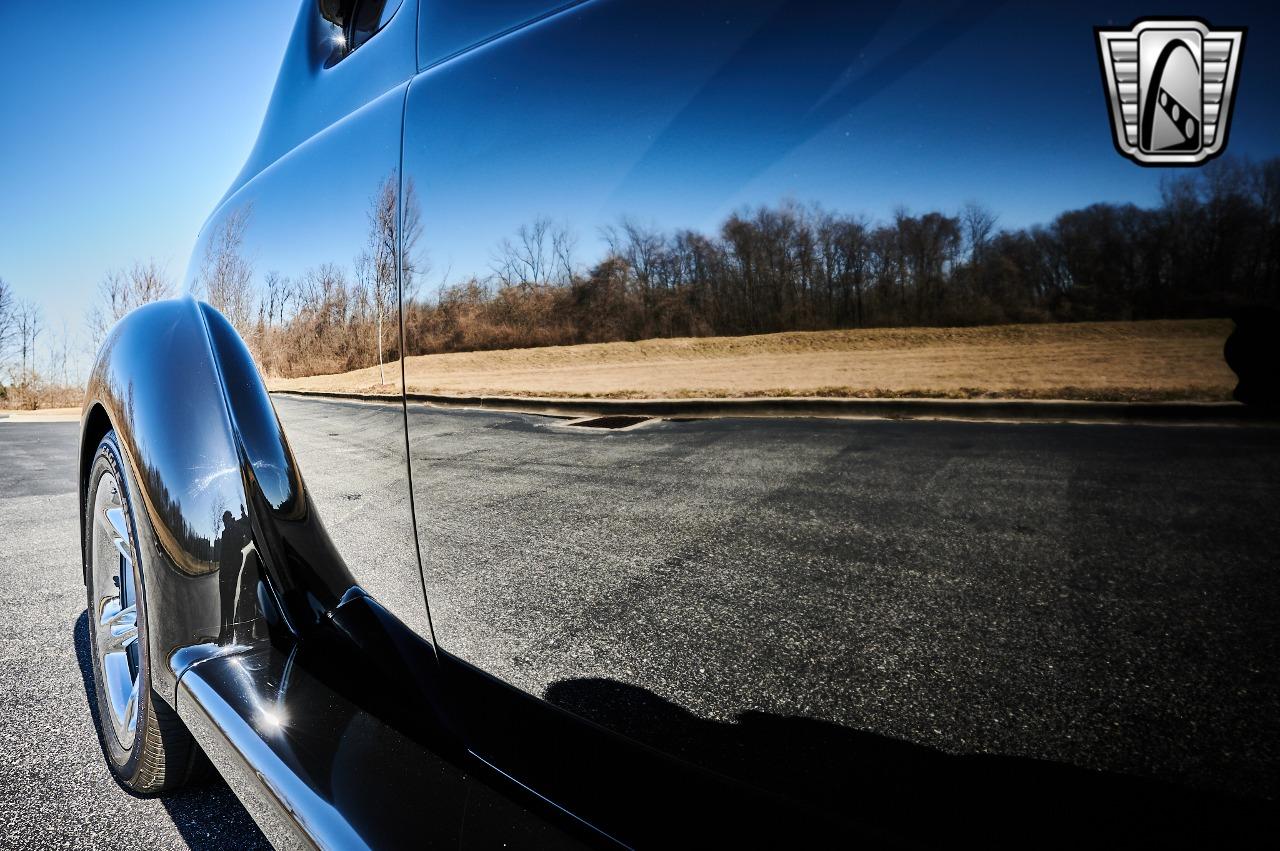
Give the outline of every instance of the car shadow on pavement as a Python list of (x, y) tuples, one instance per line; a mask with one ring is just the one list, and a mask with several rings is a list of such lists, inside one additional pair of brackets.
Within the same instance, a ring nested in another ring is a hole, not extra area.
[(1137, 776), (1088, 769), (1062, 762), (1003, 755), (960, 755), (819, 720), (748, 711), (729, 723), (704, 718), (643, 688), (607, 679), (589, 678), (555, 682), (545, 698), (558, 707), (688, 761), (870, 829), (897, 836), (911, 845), (958, 847), (974, 842), (975, 847), (1245, 847), (1274, 834), (1277, 824), (1275, 802), (1232, 797)]
[[(246, 810), (224, 781), (215, 775), (213, 779), (159, 798), (187, 845), (196, 851), (214, 851), (218, 849), (269, 849), (270, 845)], [(73, 631), (74, 646), (84, 686), (87, 705), (96, 730), (99, 720), (96, 702), (90, 697), (94, 690), (87, 612), (82, 612), (76, 621)], [(117, 782), (122, 791), (132, 796), (138, 796)], [(104, 763), (102, 771), (111, 773)]]

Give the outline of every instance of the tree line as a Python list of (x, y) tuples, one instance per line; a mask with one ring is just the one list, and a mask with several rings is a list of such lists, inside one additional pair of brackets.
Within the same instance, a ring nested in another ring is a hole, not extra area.
[[(404, 222), (399, 221), (396, 180), (388, 177), (371, 196), (367, 213), (368, 231), (350, 264), (324, 262), (291, 277), (270, 269), (257, 280), (244, 250), (253, 214), (251, 205), (232, 210), (218, 223), (207, 242), (193, 283), (196, 294), (221, 311), (239, 332), (264, 374), (289, 377), (340, 372), (374, 365), (380, 368), (379, 383), (387, 383), (386, 363), (400, 356), (396, 267), (400, 243), (398, 229), (403, 226), (414, 240), (418, 232), (416, 199), (411, 185), (406, 188)], [(400, 274), (411, 282), (415, 276), (412, 265), (404, 261)]]
[(79, 403), (78, 378), (75, 374), (72, 337), (64, 321), (59, 329), (50, 330), (41, 306), (33, 300), (18, 298), (9, 284), (0, 277), (0, 408), (28, 408), (71, 405)]
[[(579, 258), (579, 235), (548, 218), (535, 219), (495, 245), (487, 268), (420, 293), (431, 264), (420, 243), (420, 209), (410, 182), (398, 221), (395, 180), (387, 179), (370, 196), (367, 237), (349, 264), (326, 262), (289, 277), (271, 269), (258, 276), (243, 246), (253, 217), (250, 206), (228, 213), (207, 240), (195, 275), (195, 291), (233, 321), (266, 375), (298, 376), (385, 365), (400, 356), (396, 280), (403, 282), (404, 345), (410, 354), (634, 340), (656, 337), (730, 335), (843, 328), (1223, 316), (1248, 304), (1280, 305), (1280, 157), (1257, 163), (1226, 159), (1164, 179), (1155, 207), (1101, 203), (1063, 213), (1045, 225), (1004, 229), (996, 213), (973, 203), (954, 213), (897, 211), (884, 222), (791, 201), (735, 212), (715, 231), (667, 230), (626, 217), (600, 230), (603, 251), (586, 263)], [(174, 295), (176, 288), (164, 269), (149, 261), (106, 274), (85, 318), (93, 350), (113, 323), (137, 305)], [(9, 388), (40, 383), (35, 348), (45, 330), (40, 309), (0, 281), (0, 362), (7, 364)], [(60, 344), (46, 343), (44, 375), (67, 374), (67, 333)]]
[(574, 263), (575, 236), (565, 227), (540, 218), (497, 246), (489, 271), (440, 288), (431, 298), (411, 297), (406, 302), (406, 347), (410, 354), (682, 336), (731, 335), (882, 326), (955, 325), (1223, 316), (1244, 305), (1280, 302), (1280, 160), (1257, 163), (1227, 160), (1162, 181), (1160, 203), (1153, 207), (1101, 203), (1063, 213), (1047, 225), (1001, 229), (997, 214), (974, 203), (955, 213), (897, 211), (890, 220), (878, 222), (809, 205), (786, 202), (731, 214), (715, 233), (664, 230), (627, 219), (604, 229), (605, 257), (584, 270)]

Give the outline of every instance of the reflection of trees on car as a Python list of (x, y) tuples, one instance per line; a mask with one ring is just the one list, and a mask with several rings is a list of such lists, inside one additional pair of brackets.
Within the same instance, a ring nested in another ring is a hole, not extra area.
[(136, 307), (170, 297), (174, 294), (174, 285), (166, 270), (153, 260), (135, 262), (129, 269), (109, 270), (100, 284), (97, 302), (91, 305), (86, 314), (86, 322), (89, 329), (92, 350), (96, 352), (112, 326)]
[(231, 211), (206, 243), (197, 290), (233, 322), (266, 374), (293, 377), (379, 367), (369, 384), (387, 386), (386, 363), (400, 358), (396, 286), (403, 286), (404, 346), (412, 354), (680, 337), (905, 325), (967, 325), (1023, 322), (1220, 316), (1242, 303), (1276, 301), (1280, 284), (1280, 159), (1254, 164), (1223, 159), (1195, 174), (1166, 181), (1159, 207), (1101, 204), (1062, 213), (1049, 225), (1000, 229), (998, 212), (970, 203), (955, 214), (898, 210), (887, 222), (790, 201), (733, 212), (713, 234), (690, 229), (669, 230), (625, 216), (598, 229), (595, 258), (583, 256), (583, 241), (569, 223), (538, 215), (508, 235), (496, 235), (486, 268), (442, 269), (433, 276), (430, 293), (417, 295), (431, 268), (422, 236), (422, 211), (411, 179), (398, 206), (398, 175), (386, 176), (368, 198), (366, 237), (350, 264), (321, 263), (291, 277), (270, 268), (258, 279), (243, 247), (252, 241), (250, 206)]
[[(396, 259), (399, 251), (398, 236), (396, 180), (392, 177), (385, 180), (380, 189), (370, 200), (369, 229), (365, 247), (357, 257), (355, 263), (358, 294), (370, 299), (376, 328), (376, 347), (380, 386), (386, 384), (384, 365), (384, 352), (389, 346), (398, 351), (398, 344), (387, 339), (387, 329), (394, 327), (391, 321), (398, 307), (397, 292)], [(406, 212), (415, 209), (411, 199), (412, 184), (406, 191)], [(401, 270), (406, 280), (411, 280), (412, 270), (406, 269)]]
[(412, 181), (405, 188), (406, 204), (398, 205), (398, 175), (391, 175), (380, 182), (368, 201), (366, 238), (348, 266), (337, 262), (318, 263), (291, 277), (271, 268), (259, 275), (250, 260), (256, 236), (249, 204), (231, 211), (220, 221), (206, 243), (193, 291), (225, 315), (248, 345), (261, 370), (267, 375), (298, 376), (379, 366), (378, 384), (387, 384), (385, 364), (399, 357), (398, 290), (401, 280), (410, 292), (422, 263), (403, 262), (397, 277), (402, 225), (405, 243), (411, 244), (419, 233)]
[(1280, 300), (1280, 159), (1254, 164), (1227, 160), (1165, 183), (1159, 207), (1101, 204), (1062, 213), (1050, 225), (1000, 230), (997, 213), (971, 203), (954, 216), (935, 211), (913, 215), (901, 209), (886, 223), (791, 201), (732, 213), (712, 235), (688, 229), (670, 231), (626, 217), (602, 228), (599, 258), (584, 265), (573, 255), (579, 240), (569, 226), (542, 215), (498, 240), (488, 270), (471, 270), (452, 283), (442, 275), (431, 297), (405, 302), (406, 349), (412, 354), (690, 336), (729, 335), (900, 325), (952, 325), (1223, 316), (1235, 305)]
[(247, 204), (229, 211), (217, 226), (206, 244), (196, 283), (196, 292), (217, 309), (239, 330), (248, 328), (254, 310), (253, 269), (242, 248), (252, 214), (252, 206)]

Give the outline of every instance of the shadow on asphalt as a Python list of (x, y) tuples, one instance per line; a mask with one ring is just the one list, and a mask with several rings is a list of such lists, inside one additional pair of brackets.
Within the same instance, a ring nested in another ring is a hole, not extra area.
[(1173, 785), (1148, 778), (1091, 770), (1059, 762), (1000, 755), (954, 755), (920, 745), (809, 718), (746, 711), (731, 724), (705, 719), (643, 688), (607, 679), (594, 678), (559, 681), (548, 689), (545, 699), (561, 708), (694, 763), (742, 781), (928, 847), (960, 847), (973, 842), (975, 847), (1246, 847), (1275, 836), (1277, 825), (1275, 802), (1242, 799)]
[[(269, 844), (251, 817), (223, 780), (215, 776), (211, 780), (159, 798), (178, 830), (191, 849), (198, 851), (213, 851), (217, 849), (270, 849)], [(73, 628), (73, 641), (85, 691), (87, 705), (96, 730), (99, 720), (95, 701), (89, 698), (94, 691), (87, 612), (81, 612)], [(121, 785), (124, 792), (138, 798), (133, 792)], [(110, 772), (104, 763), (103, 771)]]

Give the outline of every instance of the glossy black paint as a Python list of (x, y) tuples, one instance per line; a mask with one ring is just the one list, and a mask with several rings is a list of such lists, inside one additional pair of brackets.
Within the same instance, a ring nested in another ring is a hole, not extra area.
[[(201, 234), (188, 271), (187, 291), (224, 306), (227, 347), (251, 348), (247, 373), (299, 370), (342, 373), (353, 357), (374, 356), (370, 338), (381, 329), (386, 361), (398, 348), (395, 264), (387, 245), (398, 241), (395, 210), (399, 194), (399, 148), (404, 86), (379, 95), (312, 137), (239, 188), (214, 212)], [(431, 634), (415, 551), (408, 496), (402, 411), (344, 406), (327, 418), (290, 423), (288, 408), (278, 419), (293, 437), (288, 453), (258, 448), (264, 500), (283, 520), (319, 510), (330, 538), (321, 545), (341, 555), (349, 575), (340, 576), (325, 593), (287, 591), (311, 617), (325, 607), (307, 598), (335, 600), (352, 580), (361, 585), (422, 636)], [(251, 444), (269, 447), (282, 440), (275, 410), (268, 418), (269, 398), (264, 394), (243, 401), (268, 424), (261, 435), (244, 432)], [(287, 302), (310, 319), (307, 333), (282, 340), (279, 312)], [(400, 370), (390, 361), (370, 376), (388, 395), (400, 395)], [(310, 507), (292, 503), (285, 492), (272, 494), (299, 473), (307, 478)], [(396, 47), (378, 35), (341, 64)], [(294, 549), (313, 545), (301, 539), (288, 545)], [(352, 353), (362, 343), (369, 351)]]
[(201, 305), (217, 363), (246, 484), (247, 506), (240, 523), (247, 521), (260, 560), (270, 577), (269, 587), (285, 623), (293, 633), (304, 633), (329, 616), (356, 583), (325, 529), (301, 477), (279, 421), (247, 348), (225, 317), (206, 305)]
[(382, 29), (357, 50), (335, 62), (335, 26), (323, 18), (316, 3), (303, 0), (257, 142), (241, 172), (227, 192), (227, 197), (298, 145), (379, 96), (408, 80), (416, 71), (417, 4), (411, 0), (402, 3)]
[[(839, 733), (860, 714), (841, 682), (875, 639), (857, 617), (867, 537), (847, 508), (857, 475), (839, 475), (831, 453), (800, 435), (772, 435), (738, 453), (710, 436), (699, 453), (694, 436), (598, 437), (531, 427), (515, 418), (489, 423), (465, 442), (447, 440), (461, 417), (410, 404), (407, 417), (418, 531), (433, 629), (468, 743), (480, 756), (628, 845), (664, 845), (681, 839), (745, 844), (866, 837), (871, 823), (853, 772), (788, 753), (784, 742), (793, 730), (805, 750), (847, 741)], [(852, 181), (833, 178), (848, 143), (833, 127), (856, 124), (857, 107), (895, 74), (952, 46), (990, 10), (986, 3), (941, 7), (870, 82), (857, 74), (864, 52), (883, 57), (899, 9), (889, 5), (817, 2), (600, 2), (569, 5), (491, 39), (473, 38), (449, 19), (450, 3), (422, 16), (424, 46), (433, 39), (432, 16), (455, 40), (479, 45), (456, 56), (447, 40), (408, 87), (401, 169), (418, 193), (401, 201), (423, 225), (421, 239), (403, 244), (419, 289), (443, 294), (451, 282), (502, 278), (502, 253), (538, 220), (573, 230), (584, 278), (603, 278), (618, 229), (676, 230), (704, 222), (715, 212), (780, 202), (759, 187), (766, 174), (787, 187), (817, 188), (796, 203), (838, 204)], [(755, 475), (755, 469), (776, 454), (790, 458), (789, 474)], [(772, 541), (744, 543), (742, 527), (771, 527)], [(698, 729), (741, 761), (699, 744)], [(671, 820), (637, 820), (636, 812), (670, 812)], [(648, 449), (624, 452), (622, 439)], [(587, 291), (583, 313), (597, 308)]]
[[(434, 649), (355, 585), (322, 525), (248, 351), (224, 318), (206, 305), (184, 299), (149, 306), (132, 314), (112, 331), (92, 377), (82, 438), (91, 453), (102, 428), (114, 427), (147, 509), (145, 595), (153, 628), (148, 636), (157, 665), (155, 688), (179, 713), (276, 843), (317, 842), (325, 847), (437, 845), (489, 848), (490, 842), (535, 837), (539, 845), (568, 847), (600, 837), (579, 822), (553, 810), (536, 816), (546, 804), (469, 755), (444, 708)], [(190, 519), (209, 515), (192, 504), (232, 505), (210, 537)], [(182, 456), (221, 465), (206, 473)]]
[(355, 584), (325, 530), (305, 488), (266, 392), (244, 344), (217, 311), (190, 298), (153, 304), (132, 313), (111, 331), (89, 381), (82, 427), (82, 494), (93, 448), (106, 428), (114, 428), (141, 495), (153, 534), (142, 541), (151, 570), (142, 577), (152, 615), (149, 639), (152, 658), (168, 662), (155, 668), (157, 689), (171, 700), (183, 660), (205, 657), (220, 649), (264, 642), (272, 631), (284, 636), (306, 632), (336, 607)]
[[(587, 651), (568, 661), (571, 676), (550, 676), (549, 653), (534, 656), (525, 682), (504, 682), (476, 658), (518, 657), (498, 645), (504, 630), (462, 621), (439, 586), (421, 591), (433, 539), (430, 500), (450, 500), (425, 461), (413, 470), (417, 522), (409, 515), (410, 453), (425, 459), (432, 451), (429, 417), (406, 412), (399, 364), (389, 364), (390, 405), (340, 407), (293, 428), (270, 395), (240, 331), (219, 311), (190, 298), (141, 308), (113, 330), (91, 375), (81, 437), (87, 454), (107, 428), (116, 429), (155, 534), (144, 541), (151, 570), (144, 576), (157, 683), (272, 838), (327, 846), (708, 845), (950, 844), (953, 826), (978, 815), (993, 841), (1017, 843), (1025, 821), (1046, 823), (1061, 805), (1126, 822), (1128, 833), (1111, 834), (1103, 821), (1073, 822), (1056, 837), (1063, 844), (1179, 837), (1175, 815), (1188, 798), (1112, 776), (1040, 766), (1010, 773), (983, 757), (958, 757), (853, 730), (834, 719), (737, 708), (732, 687), (669, 665), (645, 685), (592, 672), (591, 647), (612, 637), (589, 621)], [(228, 259), (243, 264), (248, 291), (261, 295), (274, 272), (294, 281), (355, 281), (366, 238), (394, 243), (397, 298), (455, 268), (446, 253), (464, 241), (501, 236), (526, 213), (589, 213), (583, 225), (601, 227), (661, 196), (684, 192), (702, 215), (725, 204), (766, 169), (804, 164), (797, 151), (869, 94), (846, 85), (851, 33), (874, 30), (891, 12), (829, 3), (662, 3), (511, 0), (480, 5), (406, 0), (358, 50), (335, 49), (333, 27), (309, 0), (303, 3), (258, 144), (202, 233), (188, 288), (208, 295), (201, 262), (230, 222), (243, 229)], [(735, 650), (792, 690), (822, 670), (779, 663), (763, 620), (747, 620)], [(909, 45), (907, 60), (933, 56), (991, 8), (968, 3)], [(705, 717), (657, 691), (670, 683), (732, 709), (733, 721)], [(366, 515), (350, 507), (373, 489), (394, 490), (404, 502)], [(732, 164), (706, 138), (716, 126), (738, 146)], [(394, 228), (370, 229), (369, 219), (386, 202), (394, 209)], [(772, 82), (745, 111), (736, 99), (763, 79)], [(1248, 827), (1263, 815), (1223, 807), (1221, 814)], [(482, 274), (485, 257), (473, 251), (462, 274)], [(909, 65), (900, 55), (881, 73), (881, 83)], [(564, 178), (558, 195), (540, 191), (548, 175)], [(497, 475), (516, 473), (523, 459), (503, 458)], [(608, 456), (583, 449), (580, 469)], [(396, 357), (405, 350), (401, 329), (394, 330)], [(509, 567), (500, 550), (485, 566)], [(508, 621), (518, 639), (534, 634)]]
[(585, 0), (488, 0), (479, 3), (449, 2), (427, 2), (421, 4), (420, 13), (418, 55), (419, 68), (424, 69), (544, 16), (567, 9)]
[[(439, 680), (432, 650), (369, 597), (355, 592), (335, 612), (332, 621), (289, 649), (267, 646), (200, 662), (183, 676), (178, 707), (201, 741), (227, 741), (232, 746), (211, 752), (218, 769), (252, 810), (265, 831), (277, 842), (303, 842), (324, 847), (440, 847), (485, 848), (506, 845), (571, 848), (600, 837), (566, 816), (539, 813), (546, 805), (468, 755), (441, 712), (436, 691)], [(262, 788), (258, 772), (272, 778), (271, 792)]]
[[(345, 287), (374, 273), (377, 291), (389, 285), (383, 270), (400, 271), (375, 252), (398, 245), (396, 206), (403, 89), (394, 85), (414, 70), (415, 3), (398, 10), (372, 38), (334, 61), (325, 55), (327, 24), (309, 0), (303, 6), (261, 139), (243, 173), (206, 225), (192, 261), (187, 290), (227, 305), (228, 316), (191, 297), (146, 307), (116, 326), (103, 348), (90, 381), (82, 439), (87, 454), (107, 429), (116, 429), (157, 532), (143, 540), (152, 658), (161, 659), (153, 683), (164, 700), (174, 705), (273, 841), (405, 847), (429, 839), (455, 844), (520, 835), (559, 845), (594, 833), (558, 810), (533, 818), (523, 806), (545, 811), (547, 804), (469, 754), (445, 716), (413, 542), (402, 412), (389, 422), (382, 408), (349, 408), (323, 422), (307, 422), (298, 453), (291, 445), (242, 333), (251, 330), (246, 307), (282, 280), (294, 282), (294, 298), (310, 286)], [(285, 740), (254, 726), (264, 705), (288, 711)], [(373, 783), (364, 776), (375, 764), (403, 767)], [(441, 802), (429, 824), (420, 822), (422, 799)], [(362, 579), (393, 607), (383, 608), (357, 582)], [(308, 488), (298, 457), (321, 485)], [(385, 372), (398, 396), (398, 368)], [(394, 306), (388, 320), (395, 351)], [(335, 520), (332, 535), (321, 515)]]
[(139, 488), (154, 535), (138, 543), (148, 551), (142, 561), (154, 567), (141, 578), (152, 614), (149, 636), (151, 659), (167, 661), (154, 667), (155, 686), (162, 696), (172, 701), (178, 673), (167, 662), (178, 649), (195, 644), (230, 644), (263, 634), (265, 623), (256, 595), (265, 588), (252, 535), (242, 520), (249, 505), (248, 489), (202, 309), (193, 299), (152, 304), (129, 315), (109, 334), (89, 379), (82, 423), (81, 492), (83, 497), (92, 450), (106, 430), (114, 427), (125, 459)]
[[(672, 739), (662, 738), (649, 745), (615, 733), (608, 718), (585, 722), (579, 706), (563, 708), (525, 693), (444, 652), (441, 661), (459, 722), (464, 725), (466, 740), (480, 756), (562, 806), (590, 821), (602, 834), (627, 847), (722, 846), (727, 847), (814, 847), (874, 840), (877, 846), (893, 846), (888, 837), (869, 830), (864, 814), (848, 808), (825, 810), (817, 800), (807, 805), (788, 795), (775, 793), (667, 754)], [(680, 732), (655, 713), (654, 720), (668, 736)], [(592, 695), (587, 702), (599, 709), (602, 695)], [(644, 813), (661, 815), (644, 819)]]

